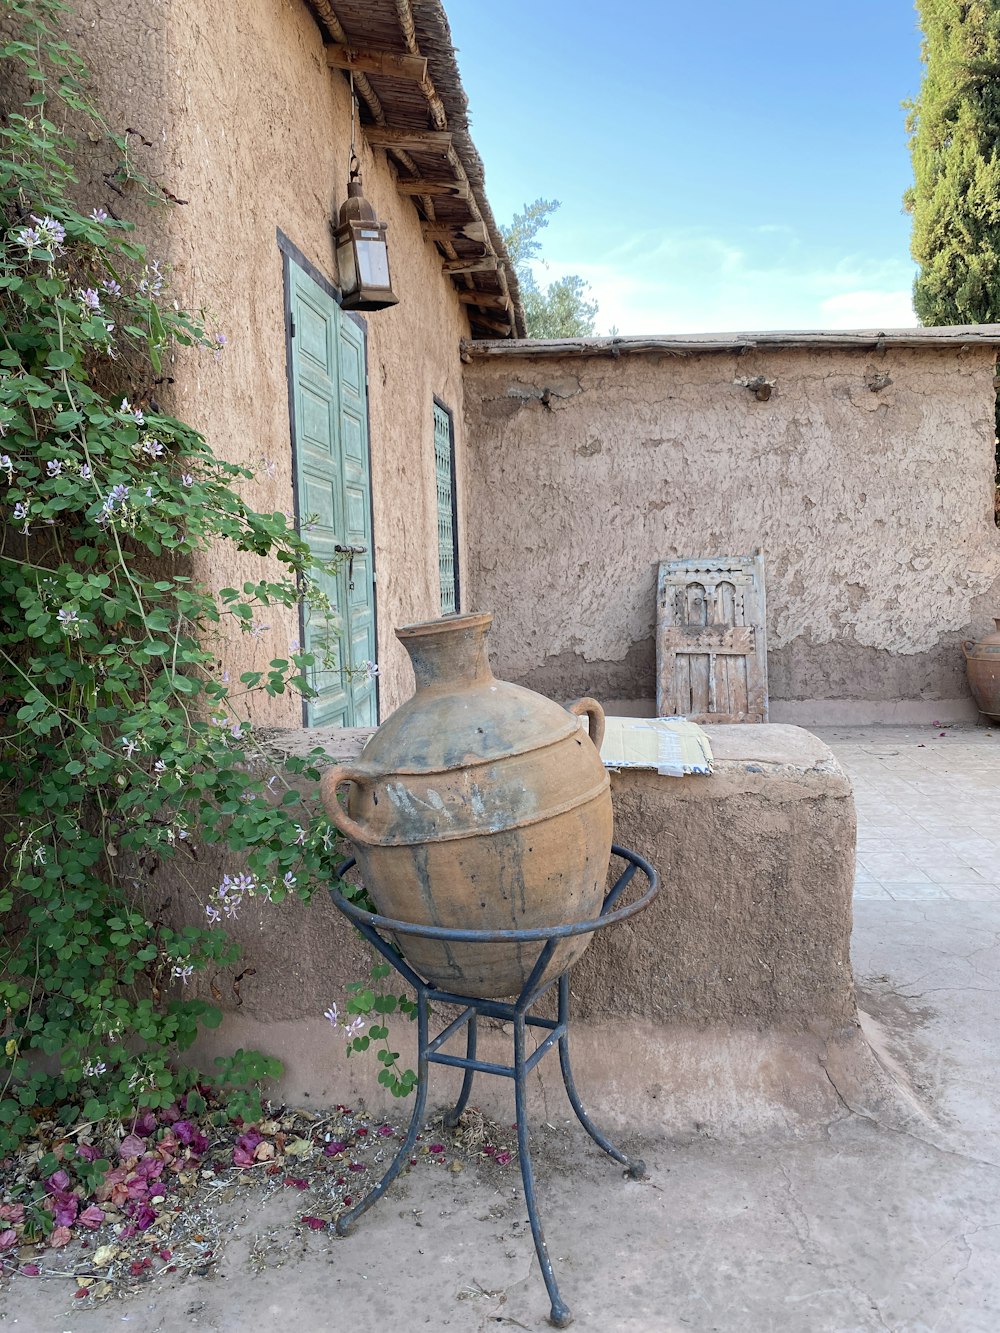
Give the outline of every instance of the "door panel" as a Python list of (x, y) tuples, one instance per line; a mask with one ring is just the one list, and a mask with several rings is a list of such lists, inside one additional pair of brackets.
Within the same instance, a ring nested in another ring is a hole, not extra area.
[(682, 715), (699, 722), (766, 722), (768, 714), (766, 652), (766, 617), (763, 556), (752, 557), (691, 559), (662, 562), (659, 568), (657, 615), (657, 713), (661, 716)]
[[(298, 518), (303, 535), (319, 560), (337, 562), (337, 568), (319, 576), (320, 591), (329, 599), (330, 612), (305, 608), (302, 647), (318, 659), (307, 675), (318, 696), (306, 703), (306, 725), (369, 725), (378, 721), (375, 682), (363, 665), (376, 659), (370, 486), (364, 332), (302, 268), (289, 261), (288, 276), (292, 320), (291, 363)], [(337, 548), (360, 548), (351, 555)]]

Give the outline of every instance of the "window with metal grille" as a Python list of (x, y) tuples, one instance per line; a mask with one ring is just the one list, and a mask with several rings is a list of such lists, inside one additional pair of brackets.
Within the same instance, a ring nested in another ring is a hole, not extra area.
[(434, 415), (434, 445), (437, 503), (438, 555), (441, 614), (456, 613), (459, 609), (457, 530), (455, 494), (454, 438), (451, 413), (435, 399), (433, 407)]

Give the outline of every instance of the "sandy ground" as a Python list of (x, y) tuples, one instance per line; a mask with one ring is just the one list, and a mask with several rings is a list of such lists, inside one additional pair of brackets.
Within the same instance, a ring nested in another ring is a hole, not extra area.
[[(581, 1331), (607, 1333), (997, 1333), (1000, 1327), (1000, 1069), (996, 1058), (1000, 976), (1000, 892), (988, 895), (990, 825), (985, 817), (975, 846), (983, 870), (965, 884), (983, 886), (977, 898), (914, 891), (932, 880), (904, 829), (895, 835), (918, 877), (877, 881), (911, 888), (860, 897), (855, 905), (854, 961), (862, 1006), (874, 1019), (915, 1111), (907, 1126), (885, 1124), (862, 1107), (848, 1107), (804, 1133), (731, 1142), (710, 1138), (625, 1140), (648, 1161), (649, 1180), (629, 1182), (568, 1117), (538, 1127), (534, 1145), (540, 1209), (561, 1291)], [(309, 1196), (276, 1195), (263, 1208), (257, 1195), (242, 1192), (225, 1205), (228, 1233), (218, 1261), (203, 1276), (157, 1277), (134, 1296), (86, 1310), (73, 1297), (72, 1281), (16, 1279), (0, 1300), (0, 1327), (41, 1333), (97, 1333), (121, 1326), (138, 1333), (187, 1329), (381, 1333), (427, 1329), (459, 1333), (546, 1328), (549, 1306), (531, 1241), (516, 1166), (453, 1173), (421, 1162), (343, 1239), (299, 1225)], [(1000, 786), (992, 761), (981, 763), (981, 734), (970, 741), (979, 793), (989, 803)], [(877, 815), (872, 764), (864, 761), (865, 807)], [(880, 740), (881, 749), (926, 745), (900, 733)], [(950, 762), (959, 784), (968, 780), (956, 739)], [(905, 810), (907, 793), (895, 785), (894, 810)], [(872, 738), (841, 742), (863, 749)]]

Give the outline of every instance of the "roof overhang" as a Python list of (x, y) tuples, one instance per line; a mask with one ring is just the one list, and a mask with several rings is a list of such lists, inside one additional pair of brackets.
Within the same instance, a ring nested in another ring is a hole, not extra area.
[(523, 337), (526, 331), (516, 275), (485, 194), (484, 169), (469, 133), (466, 96), (461, 83), (446, 15), (440, 0), (307, 0), (327, 38), (327, 62), (336, 77), (352, 75), (364, 133), (373, 150), (383, 150), (395, 165), (398, 191), (411, 199), (422, 220), (425, 238), (437, 247), (444, 271), (468, 311), (474, 338)]

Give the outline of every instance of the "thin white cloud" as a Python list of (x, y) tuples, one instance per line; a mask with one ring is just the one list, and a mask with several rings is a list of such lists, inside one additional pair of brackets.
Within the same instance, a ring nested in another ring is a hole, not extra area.
[(569, 253), (563, 261), (537, 265), (536, 274), (542, 285), (568, 273), (578, 273), (590, 286), (598, 305), (597, 330), (603, 333), (613, 327), (623, 334), (730, 331), (801, 328), (904, 327), (916, 324), (908, 294), (914, 268), (908, 261), (808, 255), (794, 229), (778, 224), (749, 227), (737, 237), (723, 237), (691, 229), (640, 233), (607, 250), (599, 262), (574, 261)]
[(864, 290), (844, 293), (829, 298), (821, 303), (824, 316), (823, 327), (833, 329), (866, 328), (893, 328), (916, 327), (917, 321), (913, 308), (910, 289), (892, 292)]

